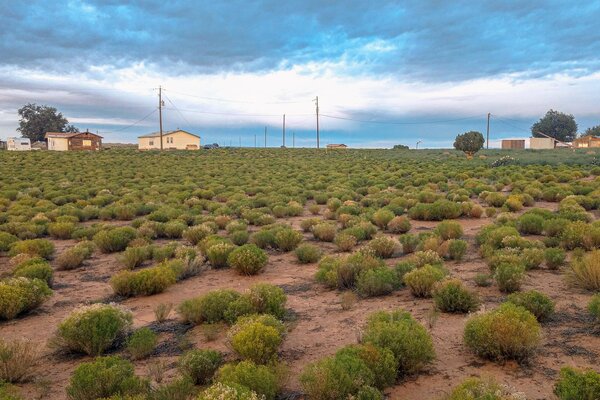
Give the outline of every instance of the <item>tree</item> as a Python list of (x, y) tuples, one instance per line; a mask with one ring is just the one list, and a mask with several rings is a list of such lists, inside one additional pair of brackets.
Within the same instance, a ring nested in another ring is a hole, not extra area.
[(44, 105), (39, 106), (34, 103), (30, 103), (17, 110), (20, 118), (18, 131), (25, 137), (30, 138), (31, 142), (44, 140), (45, 132), (77, 132), (78, 130), (72, 125), (68, 125), (68, 121), (56, 108)]
[(457, 136), (454, 143), (454, 147), (458, 150), (465, 152), (468, 157), (470, 157), (482, 148), (485, 140), (481, 132), (474, 131), (470, 131), (464, 133)]
[(394, 150), (405, 150), (409, 149), (409, 147), (405, 145), (399, 144), (395, 145), (393, 147)]
[(564, 142), (570, 142), (576, 138), (577, 131), (578, 127), (573, 115), (567, 114), (552, 110), (549, 110), (543, 118), (542, 118), (531, 127), (531, 130), (533, 137), (547, 137), (543, 134)]
[(580, 136), (592, 136), (599, 137), (600, 135), (600, 125), (598, 125), (586, 129), (586, 131)]

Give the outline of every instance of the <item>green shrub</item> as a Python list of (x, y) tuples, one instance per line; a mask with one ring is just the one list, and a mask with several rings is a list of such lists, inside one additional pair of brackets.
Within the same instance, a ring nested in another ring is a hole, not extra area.
[(141, 359), (146, 357), (152, 353), (156, 347), (158, 340), (158, 336), (150, 329), (146, 327), (137, 330), (128, 338), (127, 343), (127, 350), (133, 359)]
[(600, 294), (595, 294), (592, 298), (588, 306), (588, 310), (594, 320), (596, 325), (600, 326)]
[(543, 233), (545, 219), (542, 216), (528, 213), (521, 216), (517, 221), (517, 228), (521, 234), (528, 234), (539, 235)]
[(46, 259), (50, 259), (55, 251), (55, 247), (53, 243), (46, 239), (29, 239), (31, 240), (26, 240), (15, 242), (11, 245), (9, 255), (14, 256), (20, 254), (27, 254), (33, 256), (37, 256)]
[(268, 256), (265, 251), (253, 244), (247, 244), (233, 250), (228, 257), (227, 261), (229, 265), (242, 275), (256, 275), (265, 267), (268, 261)]
[(199, 242), (213, 233), (212, 229), (205, 225), (198, 225), (187, 228), (182, 234), (182, 237), (190, 243), (190, 244), (195, 245), (199, 243)]
[(216, 383), (208, 388), (200, 394), (197, 400), (262, 400), (256, 393), (245, 387), (240, 385), (225, 385), (221, 383)]
[(116, 356), (100, 357), (92, 361), (79, 364), (75, 369), (71, 377), (69, 385), (66, 390), (70, 400), (93, 400), (115, 396), (131, 396), (139, 394), (144, 394), (148, 392), (149, 386), (147, 382), (134, 375), (134, 366), (128, 361)]
[(85, 353), (91, 355), (100, 355), (107, 350), (120, 344), (127, 337), (132, 325), (132, 314), (114, 305), (100, 304), (95, 304), (82, 307), (74, 311), (59, 324), (53, 344), (62, 350)]
[(322, 283), (331, 288), (346, 289), (350, 289), (354, 288), (358, 275), (361, 271), (380, 267), (384, 265), (382, 260), (365, 253), (357, 252), (345, 257), (337, 257), (327, 256), (321, 259), (318, 266), (318, 270), (315, 277), (318, 282)]
[(127, 247), (123, 253), (120, 258), (121, 263), (128, 269), (133, 269), (137, 267), (142, 265), (146, 261), (151, 260), (153, 256), (153, 251), (154, 249), (152, 245), (144, 245), (146, 246)]
[(56, 257), (55, 264), (58, 270), (71, 270), (80, 267), (86, 259), (90, 258), (95, 248), (95, 244), (90, 241), (86, 240), (79, 243), (73, 247), (63, 252)]
[(283, 339), (280, 333), (276, 328), (264, 324), (260, 322), (238, 322), (232, 329), (232, 333), (230, 337), (230, 342), (234, 351), (243, 358), (252, 361), (257, 364), (266, 364), (276, 359), (278, 349)]
[(439, 256), (437, 252), (432, 250), (428, 250), (424, 251), (419, 251), (414, 253), (410, 258), (410, 262), (419, 268), (426, 265), (443, 266), (443, 259)]
[(368, 247), (377, 257), (384, 258), (388, 258), (392, 257), (396, 249), (397, 245), (396, 241), (394, 239), (384, 236), (378, 236), (369, 241)]
[[(241, 248), (236, 248), (236, 246), (232, 244), (223, 242), (224, 243), (217, 243), (209, 247), (206, 252), (207, 257), (211, 265), (215, 268), (221, 268), (226, 267), (229, 265), (228, 261), (229, 257), (234, 251)], [(250, 245), (243, 245), (246, 246), (252, 246)]]
[(315, 238), (322, 241), (328, 242), (332, 242), (336, 236), (337, 230), (336, 226), (330, 223), (320, 223), (312, 227), (312, 231)]
[(250, 237), (249, 241), (257, 246), (262, 249), (270, 248), (274, 248), (276, 246), (275, 241), (275, 235), (276, 231), (271, 229), (264, 229), (253, 233)]
[(511, 359), (522, 360), (529, 358), (539, 347), (541, 340), (541, 328), (534, 315), (524, 308), (511, 303), (504, 303), (496, 309), (473, 317), (467, 322), (464, 333), (465, 344), (476, 354), (484, 358), (495, 360)]
[(260, 314), (270, 314), (280, 319), (283, 318), (286, 312), (285, 306), (287, 299), (287, 297), (284, 292), (280, 287), (271, 284), (263, 283), (259, 283), (252, 286), (249, 290), (247, 296), (253, 308), (253, 312)]
[(497, 266), (494, 273), (494, 277), (501, 292), (511, 293), (519, 290), (525, 275), (525, 267), (521, 264), (502, 263)]
[(436, 307), (443, 312), (454, 313), (466, 313), (476, 311), (479, 306), (479, 299), (476, 293), (466, 288), (460, 280), (454, 279), (450, 279), (437, 283), (433, 292), (433, 297)]
[(412, 263), (408, 262), (404, 261), (406, 262), (401, 262), (395, 265), (394, 270), (398, 278), (398, 283), (400, 286), (405, 285), (404, 278), (405, 275), (416, 268)]
[(212, 291), (202, 296), (184, 301), (179, 307), (179, 311), (185, 321), (196, 324), (205, 323), (213, 323), (220, 322), (225, 320), (225, 314), (229, 306), (234, 302), (240, 298), (240, 294), (232, 290), (221, 289)]
[(110, 280), (110, 284), (115, 294), (126, 297), (137, 296), (147, 296), (163, 292), (170, 286), (176, 283), (176, 273), (170, 268), (161, 265), (136, 271), (122, 271), (113, 276)]
[(72, 234), (76, 227), (75, 223), (69, 222), (55, 222), (48, 225), (48, 234), (54, 238), (59, 239), (70, 239)]
[(94, 235), (93, 240), (100, 251), (104, 253), (110, 253), (123, 251), (132, 240), (136, 238), (137, 234), (136, 230), (130, 227), (119, 227), (117, 228), (113, 228), (109, 230), (103, 230)]
[(463, 231), (462, 227), (459, 222), (453, 221), (448, 221), (446, 220), (439, 223), (434, 231), (444, 240), (455, 239), (459, 239), (463, 235)]
[(257, 365), (249, 361), (243, 361), (237, 364), (227, 364), (221, 367), (217, 373), (217, 381), (226, 385), (240, 385), (247, 388), (256, 393), (260, 396), (264, 396), (265, 400), (274, 400), (278, 390), (278, 379), (276, 374), (268, 367), (261, 365)]
[[(145, 400), (149, 398), (151, 400), (190, 400), (197, 392), (195, 385), (188, 377), (179, 377), (166, 384), (160, 385), (153, 388), (149, 397), (144, 396), (134, 397), (133, 399), (129, 398), (126, 400)], [(121, 399), (113, 399), (116, 400), (123, 400)]]
[(275, 234), (275, 243), (277, 248), (285, 252), (290, 251), (295, 249), (303, 239), (303, 235), (299, 232), (292, 229), (283, 229)]
[(497, 384), (493, 379), (486, 380), (479, 378), (468, 378), (455, 388), (452, 391), (444, 400), (515, 400), (519, 399), (526, 400), (520, 394), (512, 392), (507, 386)]
[(17, 242), (19, 239), (18, 237), (14, 235), (7, 232), (4, 232), (0, 231), (0, 252), (8, 251), (13, 243)]
[(403, 278), (403, 283), (410, 288), (412, 294), (417, 297), (431, 297), (433, 289), (436, 283), (442, 280), (446, 276), (446, 272), (440, 267), (430, 265), (426, 265), (423, 267), (417, 268), (405, 274)]
[(392, 211), (385, 209), (380, 209), (373, 214), (372, 218), (374, 223), (381, 229), (386, 229), (386, 226), (387, 228), (389, 222), (395, 217), (395, 215)]
[(412, 207), (409, 211), (409, 216), (413, 219), (420, 220), (439, 221), (447, 219), (454, 219), (459, 217), (462, 212), (460, 204), (442, 199), (430, 204), (420, 203)]
[(411, 315), (407, 312), (398, 310), (393, 312), (377, 312), (369, 316), (366, 329), (363, 335), (363, 342), (381, 348), (390, 350), (394, 355), (398, 363), (398, 375), (402, 376), (420, 372), (435, 358), (435, 354), (431, 337), (423, 326), (413, 319)]
[(560, 400), (596, 400), (600, 398), (600, 374), (592, 370), (579, 370), (569, 367), (561, 368), (560, 377), (554, 388), (554, 392)]
[(400, 286), (397, 273), (393, 270), (386, 266), (383, 266), (372, 269), (365, 270), (359, 273), (356, 282), (356, 288), (359, 294), (363, 297), (371, 297), (387, 295), (391, 293)]
[(250, 235), (247, 231), (243, 230), (236, 230), (230, 234), (230, 237), (232, 241), (235, 245), (240, 246), (245, 244), (248, 242)]
[(321, 257), (323, 252), (320, 248), (314, 245), (305, 243), (297, 247), (295, 251), (295, 254), (298, 260), (302, 264), (313, 263), (318, 261)]
[(44, 259), (39, 257), (35, 257), (20, 263), (17, 266), (13, 271), (13, 277), (23, 277), (31, 279), (39, 279), (46, 282), (49, 287), (53, 286), (52, 285), (53, 277), (53, 270), (49, 263)]
[(446, 250), (444, 252), (447, 258), (457, 261), (462, 260), (467, 250), (468, 245), (465, 240), (457, 239), (451, 239), (443, 244)]
[(388, 231), (392, 233), (398, 233), (403, 234), (411, 230), (411, 224), (408, 218), (404, 216), (397, 216), (388, 222), (387, 227)]
[(575, 286), (588, 290), (595, 291), (600, 291), (600, 250), (594, 250), (580, 258), (576, 258), (571, 262), (567, 277), (570, 283)]
[(0, 281), (0, 319), (10, 320), (21, 314), (36, 308), (44, 302), (47, 298), (51, 296), (52, 292), (44, 281), (37, 279), (30, 279), (22, 277), (20, 278), (13, 278)]
[(539, 248), (527, 248), (522, 250), (521, 254), (521, 258), (526, 270), (535, 269), (539, 268), (542, 263), (543, 263), (544, 259), (544, 250)]
[(556, 247), (551, 248), (547, 248), (544, 253), (545, 261), (548, 268), (552, 270), (555, 270), (559, 268), (564, 265), (566, 257), (566, 253), (563, 249)]
[(345, 232), (341, 232), (335, 235), (334, 241), (333, 241), (339, 251), (343, 251), (344, 252), (352, 250), (357, 243), (358, 242), (357, 238), (353, 235)]
[(412, 253), (416, 250), (419, 245), (421, 241), (417, 235), (409, 234), (404, 234), (399, 237), (399, 241), (401, 244), (403, 253), (408, 254)]
[(377, 388), (382, 389), (391, 386), (395, 383), (398, 369), (398, 364), (391, 350), (374, 346), (370, 344), (360, 344), (356, 345), (349, 345), (337, 351), (335, 356), (342, 358), (346, 356), (356, 357), (362, 360), (374, 374), (374, 380), (373, 385)]
[(207, 349), (193, 349), (183, 354), (179, 360), (178, 365), (179, 371), (185, 376), (189, 377), (196, 385), (204, 385), (210, 382), (223, 361), (223, 357), (218, 351)]
[(554, 313), (554, 303), (549, 297), (542, 293), (534, 290), (517, 293), (513, 293), (509, 295), (507, 301), (514, 304), (525, 308), (535, 316), (537, 320), (541, 322), (546, 320)]

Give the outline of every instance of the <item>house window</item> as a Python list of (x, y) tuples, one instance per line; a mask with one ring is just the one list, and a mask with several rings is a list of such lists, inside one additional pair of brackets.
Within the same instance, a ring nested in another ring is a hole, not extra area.
[(154, 145), (154, 141), (153, 140), (149, 140), (149, 145), (152, 146)]
[(83, 142), (82, 144), (83, 146), (90, 147), (92, 146), (92, 141), (90, 140), (85, 139), (81, 141)]

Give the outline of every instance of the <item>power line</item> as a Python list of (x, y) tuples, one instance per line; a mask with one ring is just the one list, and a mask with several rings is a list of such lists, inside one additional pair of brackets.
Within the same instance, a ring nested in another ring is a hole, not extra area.
[[(184, 112), (189, 112), (203, 114), (215, 115), (234, 116), (238, 116), (261, 117), (281, 117), (281, 114), (253, 114), (247, 113), (215, 112), (201, 111), (197, 110), (185, 109), (178, 109)], [(291, 116), (311, 116), (314, 114), (285, 114)]]
[(148, 114), (139, 120), (130, 125), (126, 126), (126, 127), (115, 130), (114, 131), (104, 132), (102, 133), (115, 133), (123, 131), (128, 129), (142, 122), (148, 118), (156, 112), (157, 112), (157, 109), (154, 109)]
[(390, 125), (415, 125), (434, 124), (452, 122), (465, 120), (479, 118), (483, 118), (480, 116), (473, 116), (453, 119), (443, 120), (428, 121), (410, 122), (388, 121), (367, 120), (363, 120), (345, 117), (335, 116), (324, 114), (318, 114), (322, 117), (356, 122), (367, 123), (381, 124)]
[(164, 97), (165, 96), (169, 102), (174, 108), (184, 121), (187, 125), (187, 126), (191, 126), (192, 125), (183, 115), (177, 107), (170, 99), (165, 93)]
[(253, 104), (296, 104), (308, 102), (306, 100), (298, 101), (286, 101), (266, 102), (254, 101), (238, 100), (222, 98), (218, 98), (205, 96), (201, 96), (184, 93), (171, 90), (169, 90), (170, 92), (190, 97), (214, 101), (234, 103)]

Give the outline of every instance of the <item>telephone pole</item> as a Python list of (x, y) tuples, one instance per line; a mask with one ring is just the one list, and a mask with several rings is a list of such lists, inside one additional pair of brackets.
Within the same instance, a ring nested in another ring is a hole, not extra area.
[(258, 147), (257, 146), (257, 136), (255, 132), (254, 137), (254, 148)]
[(264, 134), (264, 146), (266, 149), (267, 145), (267, 128), (265, 125)]
[(160, 149), (162, 152), (163, 148), (163, 134), (162, 113), (162, 108), (163, 104), (162, 97), (162, 89), (160, 85), (158, 94), (159, 100), (158, 104), (159, 114), (159, 124), (160, 144)]
[(241, 136), (239, 136), (239, 148), (243, 147), (241, 145)]
[(286, 148), (285, 147), (285, 114), (283, 114), (283, 121), (282, 138), (282, 147)]
[(316, 124), (317, 144), (317, 149), (321, 148), (320, 147), (320, 141), (319, 122), (319, 100), (317, 95), (314, 101), (315, 101), (316, 105)]
[(293, 131), (293, 148), (295, 148), (295, 131)]
[(487, 116), (487, 136), (486, 145), (486, 149), (489, 149), (489, 142), (490, 124), (490, 119), (491, 113), (488, 113)]

